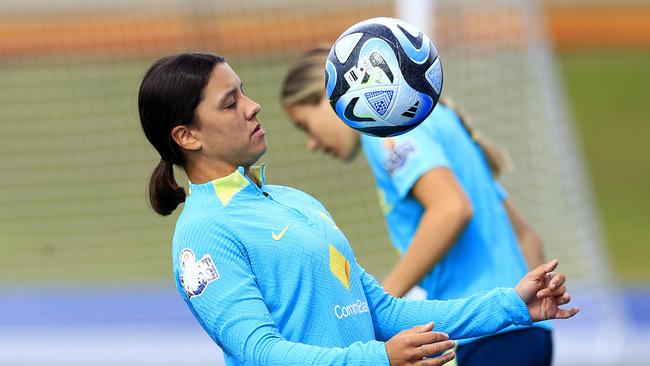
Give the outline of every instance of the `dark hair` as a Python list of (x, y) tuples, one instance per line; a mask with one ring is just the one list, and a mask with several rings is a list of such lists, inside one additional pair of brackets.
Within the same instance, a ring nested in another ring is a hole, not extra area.
[(215, 66), (226, 61), (223, 57), (211, 54), (195, 53), (184, 53), (159, 59), (149, 68), (144, 77), (139, 90), (138, 103), (141, 125), (148, 140), (160, 154), (161, 160), (155, 168), (150, 179), (148, 190), (149, 200), (154, 211), (163, 216), (169, 215), (181, 203), (185, 201), (185, 190), (176, 183), (173, 170), (173, 165), (185, 168), (186, 157), (181, 149), (173, 140), (171, 134), (174, 127), (181, 125), (191, 125), (195, 118), (195, 110), (203, 97), (203, 91)]

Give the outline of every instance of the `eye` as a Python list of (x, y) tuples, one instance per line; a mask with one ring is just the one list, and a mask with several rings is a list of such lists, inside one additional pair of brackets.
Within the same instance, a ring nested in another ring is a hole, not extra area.
[(310, 132), (309, 131), (308, 126), (306, 123), (302, 122), (297, 122), (294, 124), (297, 129), (306, 133)]
[(233, 103), (228, 104), (223, 108), (225, 109), (232, 109), (236, 108), (236, 101), (231, 102)]

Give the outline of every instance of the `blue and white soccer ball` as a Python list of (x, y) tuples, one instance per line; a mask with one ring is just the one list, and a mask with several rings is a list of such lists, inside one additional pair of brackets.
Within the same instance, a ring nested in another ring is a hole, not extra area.
[(440, 96), (443, 81), (441, 64), (436, 48), (426, 35), (410, 24), (398, 19), (382, 17), (369, 19), (356, 24), (347, 29), (337, 40), (330, 51), (326, 64), (325, 81), (326, 93), (333, 108), (339, 117), (349, 126), (365, 134), (383, 137), (394, 136), (405, 133), (420, 124), (433, 110)]

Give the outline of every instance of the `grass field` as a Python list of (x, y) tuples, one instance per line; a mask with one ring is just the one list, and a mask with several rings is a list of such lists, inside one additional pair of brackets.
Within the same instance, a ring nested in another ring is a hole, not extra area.
[[(156, 155), (146, 143), (137, 121), (136, 97), (138, 82), (148, 62), (113, 61), (109, 62), (50, 60), (17, 65), (5, 65), (1, 68), (0, 113), (4, 117), (3, 132), (0, 136), (0, 206), (0, 276), (7, 282), (165, 280), (169, 275), (169, 241), (175, 218), (157, 218), (145, 204), (144, 189), (149, 173), (157, 161)], [(595, 188), (603, 225), (616, 273), (625, 281), (650, 281), (650, 269), (647, 265), (650, 216), (645, 209), (650, 185), (650, 156), (646, 141), (650, 133), (646, 86), (650, 84), (650, 51), (620, 54), (600, 53), (565, 54), (559, 61)], [(266, 61), (263, 69), (253, 57), (252, 61), (232, 60), (243, 80), (255, 80), (257, 84), (246, 89), (264, 106), (262, 115), (272, 152), (266, 156), (271, 181), (298, 187), (321, 199), (327, 207), (338, 207), (334, 215), (369, 271), (382, 271), (394, 259), (376, 203), (373, 183), (369, 174), (352, 173), (366, 168), (360, 159), (354, 164), (345, 166), (307, 154), (296, 154), (304, 143), (299, 133), (288, 127), (277, 103), (277, 89), (286, 64), (284, 59)], [(352, 193), (336, 187), (357, 187)]]
[[(0, 79), (5, 87), (0, 90), (0, 114), (4, 117), (3, 132), (0, 136), (0, 168), (2, 172), (0, 193), (0, 276), (6, 283), (27, 282), (120, 282), (127, 280), (170, 282), (170, 240), (176, 216), (163, 218), (154, 214), (146, 204), (145, 189), (150, 174), (159, 158), (146, 140), (138, 122), (136, 101), (139, 82), (150, 61), (112, 61), (51, 59), (18, 64), (6, 64), (0, 67)], [(265, 58), (261, 60), (230, 60), (250, 89), (250, 95), (264, 106), (261, 117), (268, 134), (268, 143), (273, 147), (264, 159), (270, 167), (268, 174), (269, 181), (298, 187), (318, 197), (330, 207), (340, 207), (339, 224), (364, 257), (369, 269), (378, 270), (393, 258), (376, 200), (371, 174), (356, 173), (365, 179), (358, 179), (350, 172), (364, 168), (362, 160), (343, 168), (336, 162), (303, 153), (303, 137), (288, 125), (277, 98), (278, 88), (287, 62), (283, 60)], [(354, 185), (357, 191), (342, 190), (340, 194), (330, 194), (337, 185)], [(180, 175), (179, 182), (184, 185), (187, 180)], [(300, 178), (307, 172), (309, 181)]]
[(650, 212), (647, 207), (650, 201), (650, 104), (648, 99), (650, 80), (650, 49), (646, 51), (567, 53), (559, 58), (562, 73), (565, 81), (572, 110), (576, 121), (594, 188), (612, 263), (619, 278), (625, 281), (650, 281), (650, 266), (646, 265), (650, 254)]

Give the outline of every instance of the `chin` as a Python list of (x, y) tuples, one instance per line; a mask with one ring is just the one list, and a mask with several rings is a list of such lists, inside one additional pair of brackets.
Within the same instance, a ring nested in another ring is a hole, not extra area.
[(266, 152), (268, 147), (267, 146), (265, 141), (263, 145), (259, 150), (258, 150), (254, 156), (254, 159), (253, 164), (257, 162)]
[(341, 160), (347, 163), (352, 162), (356, 157), (357, 156), (360, 149), (360, 145), (356, 145), (351, 151), (347, 152), (347, 154), (343, 154), (338, 158)]

